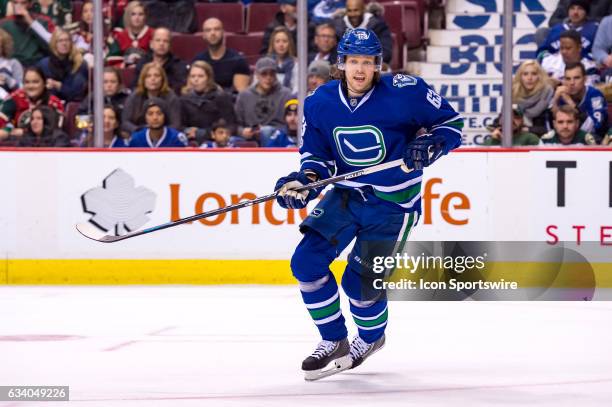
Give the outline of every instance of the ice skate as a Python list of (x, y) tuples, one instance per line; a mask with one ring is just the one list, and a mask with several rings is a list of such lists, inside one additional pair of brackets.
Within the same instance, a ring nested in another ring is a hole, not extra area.
[(369, 344), (360, 337), (356, 336), (351, 343), (350, 348), (350, 355), (352, 362), (351, 369), (356, 367), (360, 365), (363, 361), (376, 352), (382, 348), (385, 344), (385, 335), (384, 335), (373, 343)]
[(346, 338), (336, 342), (323, 340), (318, 345), (314, 352), (303, 361), (302, 368), (305, 374), (305, 380), (312, 381), (333, 375), (351, 367), (351, 357), (349, 353), (350, 346)]

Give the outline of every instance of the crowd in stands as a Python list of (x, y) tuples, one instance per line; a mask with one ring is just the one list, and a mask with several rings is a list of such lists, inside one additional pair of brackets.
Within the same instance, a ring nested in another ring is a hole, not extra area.
[[(610, 110), (608, 102), (612, 101), (612, 3), (608, 0), (560, 0), (558, 7), (550, 18), (549, 27), (537, 30), (536, 37), (538, 44), (537, 59), (523, 61), (515, 73), (512, 86), (513, 114), (513, 145), (612, 145), (612, 131), (610, 127)], [(500, 115), (491, 128), (490, 145), (499, 145), (501, 140)]]
[[(224, 25), (246, 27), (250, 23), (200, 14), (195, 0), (103, 0), (104, 112), (104, 145), (108, 147), (292, 147), (297, 145), (297, 23), (296, 0), (272, 0), (268, 21), (251, 21), (261, 26), (261, 31), (225, 32)], [(93, 3), (67, 0), (0, 0), (0, 146), (93, 147)], [(561, 0), (551, 19), (549, 29), (538, 31), (538, 59), (522, 63), (516, 74), (512, 89), (516, 120), (516, 144), (541, 143), (576, 141), (601, 144), (610, 142), (607, 98), (612, 77), (612, 6), (609, 0)], [(365, 0), (309, 0), (308, 49), (308, 91), (312, 92), (334, 76), (337, 40), (347, 28), (366, 27), (377, 33), (383, 46), (384, 73), (390, 73), (395, 53), (394, 34), (385, 19), (383, 5)], [(253, 55), (228, 46), (228, 38), (236, 35), (260, 40)], [(199, 41), (195, 47), (179, 49), (173, 42), (183, 34)], [(501, 133), (497, 123), (492, 130), (491, 145), (499, 142)], [(565, 129), (570, 127), (574, 118), (573, 138), (568, 138)]]

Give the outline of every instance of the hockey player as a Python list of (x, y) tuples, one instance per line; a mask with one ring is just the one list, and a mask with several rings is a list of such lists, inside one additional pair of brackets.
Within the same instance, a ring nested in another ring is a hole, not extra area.
[[(418, 221), (421, 209), (420, 188), (422, 169), (460, 145), (463, 121), (447, 102), (437, 94), (420, 78), (400, 74), (381, 77), (382, 49), (380, 42), (372, 31), (359, 28), (345, 32), (338, 46), (338, 67), (341, 77), (319, 87), (305, 102), (300, 170), (278, 180), (274, 189), (280, 191), (276, 201), (284, 208), (302, 208), (319, 195), (320, 189), (297, 193), (294, 189), (317, 180), (402, 158), (411, 173), (397, 167), (351, 180), (339, 182), (323, 199), (299, 227), (304, 235), (291, 260), (292, 272), (298, 281), (303, 300), (323, 339), (312, 354), (302, 364), (306, 380), (315, 380), (358, 365), (384, 345), (388, 311), (385, 293), (372, 289), (372, 254), (384, 252), (387, 256), (403, 244)], [(358, 329), (358, 334), (349, 345), (347, 331), (340, 307), (338, 286), (328, 266), (354, 238), (356, 242), (348, 258), (348, 265), (342, 277), (342, 286), (350, 301), (350, 310)], [(423, 127), (429, 134), (417, 138), (416, 133)], [(325, 369), (333, 361), (333, 367)]]

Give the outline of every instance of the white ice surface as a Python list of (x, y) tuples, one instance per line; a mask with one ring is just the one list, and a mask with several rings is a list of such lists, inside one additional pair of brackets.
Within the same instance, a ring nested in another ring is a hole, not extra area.
[[(238, 286), (212, 287), (13, 287), (0, 287), (0, 385), (70, 385), (71, 402), (60, 403), (0, 402), (1, 406), (291, 406), (487, 406), (612, 406), (612, 303), (608, 302), (392, 302), (386, 347), (357, 369), (313, 383), (304, 382), (300, 368), (301, 360), (312, 351), (319, 337), (302, 304), (297, 287)], [(349, 320), (349, 332), (355, 332)], [(349, 315), (344, 302), (345, 318)]]

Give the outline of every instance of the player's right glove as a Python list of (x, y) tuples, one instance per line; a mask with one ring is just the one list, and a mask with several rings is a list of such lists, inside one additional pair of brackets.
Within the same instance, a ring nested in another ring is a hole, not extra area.
[(299, 209), (306, 207), (307, 203), (318, 196), (322, 188), (317, 188), (300, 192), (294, 190), (309, 183), (314, 182), (305, 172), (301, 171), (299, 172), (293, 172), (287, 176), (279, 179), (275, 186), (275, 191), (279, 191), (276, 199), (279, 205), (284, 208)]
[(429, 134), (431, 135), (422, 136), (409, 143), (404, 154), (403, 160), (407, 167), (416, 170), (421, 170), (434, 162), (441, 156), (447, 153), (445, 148), (446, 140), (443, 136)]

